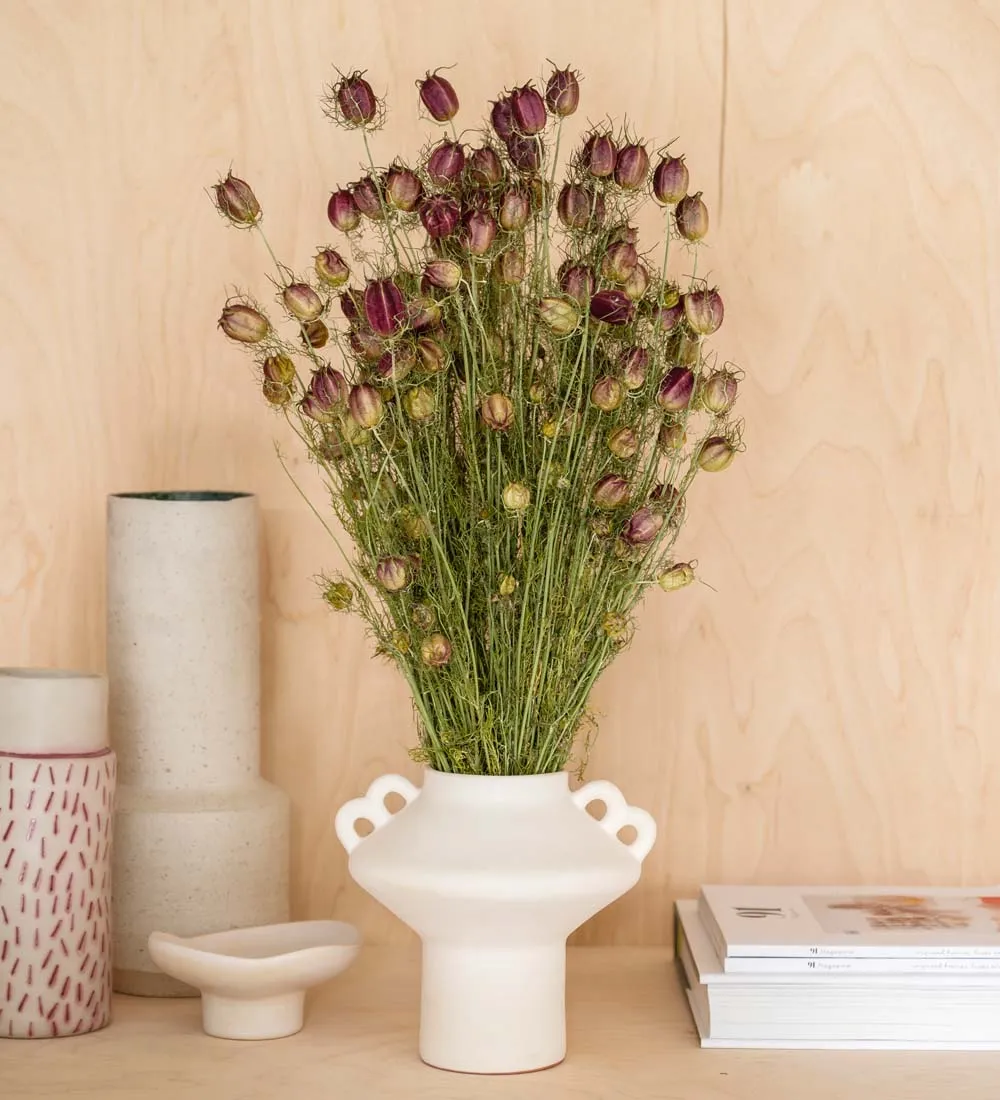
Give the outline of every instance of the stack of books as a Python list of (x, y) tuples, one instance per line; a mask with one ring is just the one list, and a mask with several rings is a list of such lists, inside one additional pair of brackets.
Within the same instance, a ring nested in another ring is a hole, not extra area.
[(676, 902), (676, 961), (703, 1047), (835, 1048), (1000, 1050), (1000, 886), (991, 890), (821, 887), (704, 886), (697, 900)]

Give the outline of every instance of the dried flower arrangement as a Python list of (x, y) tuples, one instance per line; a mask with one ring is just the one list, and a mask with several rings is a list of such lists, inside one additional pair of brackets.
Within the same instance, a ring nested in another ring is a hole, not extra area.
[[(563, 182), (556, 182), (563, 119), (578, 110), (579, 76), (569, 68), (553, 71), (542, 92), (529, 82), (499, 96), (473, 144), (454, 127), (459, 101), (452, 84), (438, 71), (417, 82), (422, 108), (444, 131), (412, 167), (399, 160), (378, 169), (369, 153), (368, 132), (384, 124), (384, 105), (360, 71), (338, 77), (324, 100), (330, 120), (361, 132), (368, 159), (363, 179), (332, 192), (326, 213), (364, 271), (362, 285), (350, 285), (351, 267), (336, 247), (319, 248), (311, 277), (298, 274), (276, 259), (261, 229), (261, 208), (249, 184), (230, 174), (213, 188), (216, 205), (230, 224), (259, 233), (275, 263), (279, 305), (297, 331), (283, 338), (258, 302), (243, 294), (227, 301), (219, 322), (226, 335), (253, 353), (266, 400), (286, 416), (326, 479), (335, 516), (355, 545), (349, 573), (324, 580), (324, 596), (337, 611), (355, 610), (411, 687), (420, 736), (416, 756), (439, 771), (499, 775), (544, 773), (567, 767), (580, 733), (591, 728), (587, 699), (599, 674), (632, 638), (632, 612), (651, 584), (672, 592), (694, 580), (693, 564), (673, 557), (688, 488), (698, 471), (722, 471), (741, 447), (741, 424), (731, 419), (740, 373), (708, 353), (704, 342), (723, 322), (723, 298), (693, 274), (683, 288), (666, 278), (670, 244), (695, 251), (708, 230), (708, 211), (699, 193), (691, 194), (685, 160), (664, 148), (652, 167), (646, 144), (623, 129), (596, 125), (570, 159)], [(633, 220), (650, 194), (666, 213), (661, 253), (641, 252)], [(335, 297), (347, 323), (338, 328), (328, 318)]]

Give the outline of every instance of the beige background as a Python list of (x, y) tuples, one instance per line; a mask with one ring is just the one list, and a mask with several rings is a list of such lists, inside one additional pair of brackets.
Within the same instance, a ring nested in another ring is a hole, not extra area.
[(0, 7), (0, 664), (103, 665), (103, 498), (109, 490), (240, 487), (260, 494), (266, 540), (266, 772), (293, 795), (295, 914), (360, 920), (370, 940), (405, 938), (406, 932), (348, 881), (331, 822), (336, 807), (384, 770), (410, 770), (411, 717), (402, 681), (368, 655), (360, 624), (322, 608), (310, 578), (338, 558), (273, 455), (277, 438), (312, 488), (297, 451), (259, 401), (244, 360), (213, 328), (227, 284), (268, 292), (263, 261), (248, 236), (224, 230), (203, 190), (231, 163), (257, 187), (279, 253), (300, 265), (331, 235), (323, 209), (331, 187), (357, 177), (358, 147), (321, 117), (317, 97), (334, 64), (364, 68), (400, 109), (374, 152), (416, 149), (413, 80), (427, 68), (453, 62), (467, 126), (500, 87), (541, 73), (547, 56), (585, 71), (583, 112), (627, 114), (643, 135), (676, 137), (714, 214), (708, 267), (726, 292), (727, 319), (716, 344), (749, 372), (741, 406), (751, 447), (726, 476), (696, 482), (683, 544), (710, 585), (648, 600), (635, 644), (597, 688), (604, 727), (588, 774), (610, 778), (658, 817), (662, 832), (639, 889), (587, 926), (584, 942), (659, 943), (669, 936), (669, 900), (703, 880), (980, 883), (1000, 879), (997, 713), (1000, 653), (1000, 4), (995, 0), (778, 0), (413, 2), (312, 0), (6, 0)]

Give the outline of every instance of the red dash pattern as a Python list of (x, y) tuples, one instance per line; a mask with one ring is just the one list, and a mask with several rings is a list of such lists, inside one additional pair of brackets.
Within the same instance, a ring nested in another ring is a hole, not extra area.
[[(110, 873), (111, 821), (117, 763), (111, 750), (75, 766), (71, 760), (56, 767), (32, 757), (10, 757), (0, 772), (0, 964), (0, 1037), (48, 1038), (94, 1031), (109, 1023), (111, 999)], [(74, 820), (72, 828), (60, 827), (59, 814)], [(54, 899), (41, 906), (35, 892)], [(67, 940), (67, 925), (74, 935)]]

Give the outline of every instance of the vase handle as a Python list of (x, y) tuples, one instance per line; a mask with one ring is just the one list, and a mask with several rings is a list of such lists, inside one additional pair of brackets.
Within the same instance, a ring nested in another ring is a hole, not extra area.
[(597, 780), (588, 783), (572, 794), (573, 801), (583, 810), (593, 802), (600, 801), (605, 804), (606, 812), (603, 818), (595, 822), (614, 838), (623, 827), (632, 826), (636, 832), (635, 840), (623, 844), (641, 864), (656, 840), (657, 828), (654, 818), (645, 810), (629, 805), (620, 791), (614, 784), (606, 780)]
[(352, 852), (365, 838), (358, 833), (356, 827), (358, 821), (367, 820), (372, 824), (374, 833), (394, 815), (384, 805), (384, 798), (391, 793), (400, 795), (408, 806), (419, 794), (421, 790), (404, 777), (397, 774), (386, 774), (373, 781), (363, 796), (350, 800), (341, 807), (335, 818), (335, 830), (338, 838), (347, 852)]

